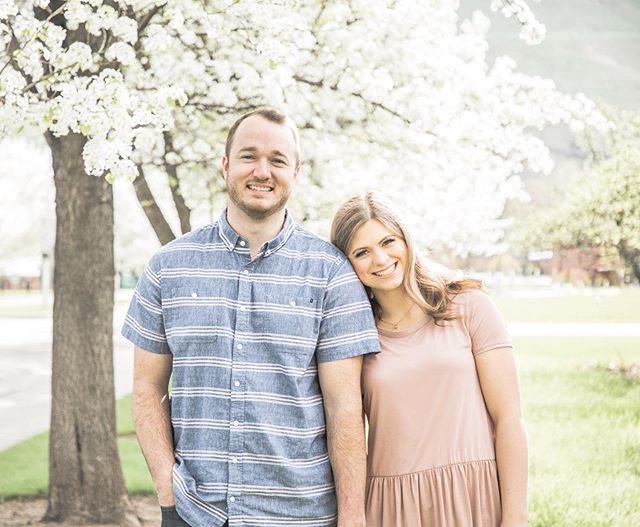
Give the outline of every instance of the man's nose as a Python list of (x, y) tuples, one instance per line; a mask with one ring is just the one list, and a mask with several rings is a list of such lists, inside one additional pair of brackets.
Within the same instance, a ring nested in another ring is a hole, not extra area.
[(267, 178), (271, 175), (269, 167), (269, 163), (267, 159), (259, 158), (258, 159), (254, 167), (254, 176), (261, 178)]

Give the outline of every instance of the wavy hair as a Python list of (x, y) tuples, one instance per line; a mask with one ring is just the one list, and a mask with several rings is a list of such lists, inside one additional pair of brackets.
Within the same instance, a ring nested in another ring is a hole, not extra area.
[[(458, 318), (451, 304), (454, 297), (461, 292), (468, 289), (479, 289), (483, 287), (481, 281), (469, 278), (451, 280), (443, 274), (429, 268), (422, 257), (416, 251), (415, 243), (401, 216), (390, 202), (372, 191), (349, 199), (339, 208), (334, 217), (331, 230), (331, 242), (339, 248), (343, 253), (347, 254), (352, 240), (357, 230), (369, 220), (377, 220), (396, 235), (404, 239), (407, 247), (407, 264), (402, 285), (406, 294), (423, 309), (425, 313), (433, 318), (436, 324)], [(375, 317), (379, 320), (381, 316), (381, 308), (370, 289), (365, 285)]]

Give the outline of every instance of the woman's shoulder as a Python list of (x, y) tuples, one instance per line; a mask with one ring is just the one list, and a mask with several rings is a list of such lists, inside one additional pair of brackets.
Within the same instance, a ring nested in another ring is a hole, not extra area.
[(460, 292), (454, 293), (452, 300), (452, 304), (462, 307), (474, 307), (477, 305), (481, 305), (493, 302), (488, 291), (481, 286), (476, 287), (464, 287)]

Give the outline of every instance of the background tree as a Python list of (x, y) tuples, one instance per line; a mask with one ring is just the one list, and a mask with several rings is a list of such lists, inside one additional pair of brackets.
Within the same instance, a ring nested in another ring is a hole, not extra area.
[(519, 226), (518, 237), (523, 245), (547, 249), (582, 247), (599, 247), (605, 250), (614, 250), (625, 263), (634, 279), (640, 282), (640, 112), (617, 112), (610, 108), (604, 111), (615, 125), (607, 136), (585, 136), (583, 141), (586, 149), (591, 152), (587, 173), (574, 190), (562, 203), (546, 210), (542, 210)]

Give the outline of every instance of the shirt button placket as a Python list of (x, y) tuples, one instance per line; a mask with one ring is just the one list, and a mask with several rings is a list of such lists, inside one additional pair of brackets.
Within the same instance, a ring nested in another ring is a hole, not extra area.
[[(244, 450), (243, 427), (245, 411), (245, 405), (244, 394), (247, 387), (243, 369), (238, 369), (237, 364), (244, 362), (247, 351), (247, 342), (242, 342), (237, 335), (247, 334), (250, 330), (249, 317), (250, 311), (247, 307), (251, 299), (251, 289), (250, 270), (245, 268), (241, 272), (238, 283), (238, 294), (236, 301), (239, 305), (237, 310), (232, 355), (231, 392), (229, 458), (229, 485), (236, 489), (240, 489), (243, 484), (243, 471), (242, 454)], [(227, 506), (230, 517), (241, 514), (239, 508), (239, 490), (235, 490), (233, 495), (227, 495)]]

